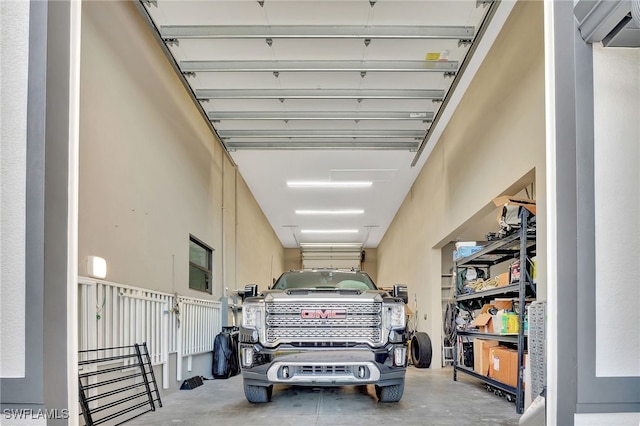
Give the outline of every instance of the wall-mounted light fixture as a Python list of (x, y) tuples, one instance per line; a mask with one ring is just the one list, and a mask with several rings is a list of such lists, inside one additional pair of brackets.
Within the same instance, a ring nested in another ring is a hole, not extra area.
[(87, 256), (87, 272), (88, 276), (93, 278), (104, 279), (107, 274), (107, 264), (105, 259), (97, 256)]

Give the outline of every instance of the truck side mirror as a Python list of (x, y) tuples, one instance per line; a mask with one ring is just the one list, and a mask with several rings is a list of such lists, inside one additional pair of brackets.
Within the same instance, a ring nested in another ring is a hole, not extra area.
[(245, 286), (243, 298), (244, 299), (246, 299), (252, 297), (256, 297), (258, 294), (258, 285), (256, 284), (249, 284)]
[(393, 289), (393, 294), (392, 292), (393, 297), (397, 298), (401, 298), (405, 304), (408, 303), (408, 290), (406, 285), (396, 284), (394, 284)]

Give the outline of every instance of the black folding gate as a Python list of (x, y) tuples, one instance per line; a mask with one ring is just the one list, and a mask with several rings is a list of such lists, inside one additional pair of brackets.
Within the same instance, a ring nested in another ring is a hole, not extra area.
[(127, 346), (79, 351), (79, 366), (83, 372), (79, 376), (79, 395), (82, 414), (87, 426), (99, 425), (108, 422), (112, 424), (121, 424), (150, 411), (156, 411), (156, 406), (163, 407), (146, 343)]

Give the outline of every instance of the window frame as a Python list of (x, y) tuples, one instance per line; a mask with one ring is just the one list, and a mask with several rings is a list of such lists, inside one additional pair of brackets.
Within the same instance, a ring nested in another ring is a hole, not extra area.
[[(213, 257), (214, 249), (192, 234), (189, 234), (189, 245), (192, 243), (204, 249), (207, 256), (208, 269), (199, 264), (192, 261), (190, 247), (188, 256), (189, 260), (189, 277), (188, 281), (189, 289), (209, 294), (213, 294), (213, 284), (214, 279), (213, 270)], [(203, 272), (208, 275), (208, 281), (205, 289), (197, 288), (191, 286), (191, 266)]]

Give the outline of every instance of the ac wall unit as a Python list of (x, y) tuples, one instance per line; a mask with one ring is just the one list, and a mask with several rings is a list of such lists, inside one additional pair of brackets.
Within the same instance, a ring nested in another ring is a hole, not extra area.
[(640, 47), (640, 0), (620, 0), (616, 1), (608, 0), (579, 0), (574, 7), (574, 13), (581, 36), (585, 42), (590, 43), (602, 42), (604, 47)]

